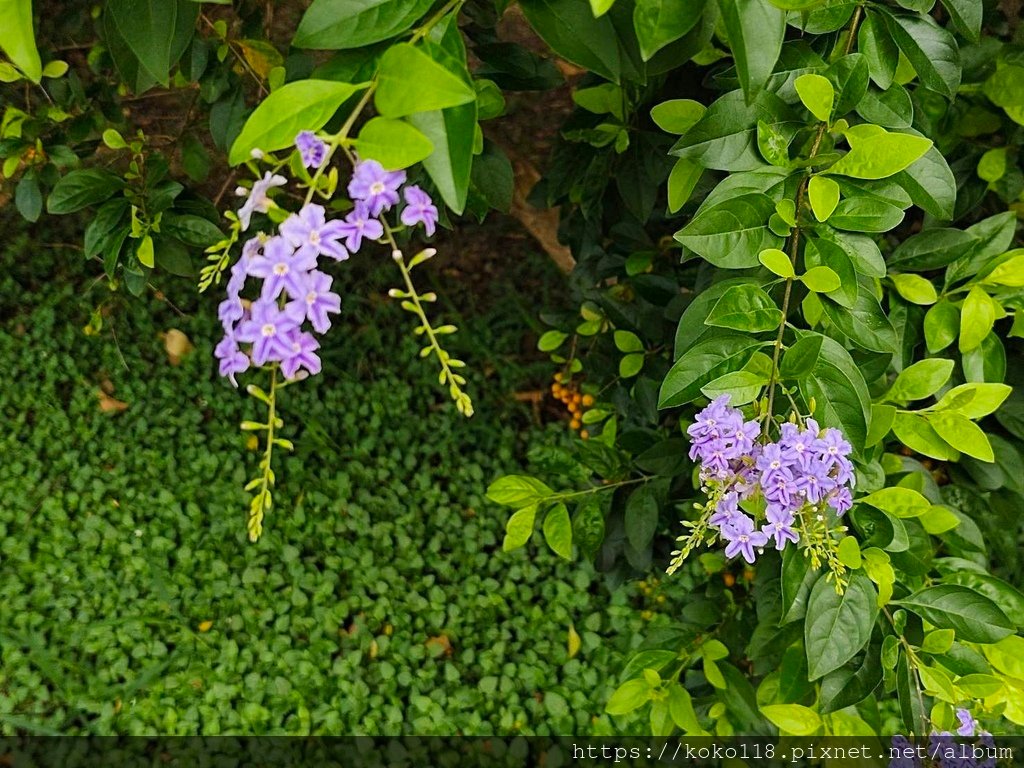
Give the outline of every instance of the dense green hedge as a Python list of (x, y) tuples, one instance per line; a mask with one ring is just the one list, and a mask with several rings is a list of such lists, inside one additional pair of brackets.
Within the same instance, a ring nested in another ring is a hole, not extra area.
[[(644, 600), (635, 589), (620, 589), (610, 598), (594, 573), (544, 552), (501, 554), (504, 515), (481, 497), (490, 477), (516, 468), (520, 443), (514, 427), (527, 419), (507, 397), (524, 368), (507, 365), (491, 379), (480, 418), (464, 424), (414, 398), (440, 396), (416, 378), (431, 372), (413, 365), (413, 374), (377, 365), (375, 350), (403, 343), (399, 360), (414, 356), (413, 342), (402, 343), (397, 308), (349, 293), (354, 313), (374, 323), (343, 328), (325, 356), (328, 374), (289, 395), (284, 420), (308, 454), (281, 463), (288, 481), (273, 511), (274, 523), (257, 546), (244, 541), (246, 438), (234, 428), (244, 416), (245, 398), (216, 378), (211, 366), (212, 303), (183, 319), (160, 301), (117, 305), (99, 337), (85, 337), (80, 329), (107, 288), (90, 284), (76, 254), (48, 249), (21, 235), (0, 258), (0, 359), (5, 373), (0, 402), (6, 425), (0, 437), (0, 688), (0, 733), (16, 728), (103, 733), (281, 732), (388, 733), (588, 732), (611, 728), (603, 707), (623, 665), (621, 656), (644, 625)], [(517, 354), (516, 309), (509, 299), (465, 324), (495, 362)], [(180, 327), (199, 347), (179, 368), (169, 365), (158, 333)], [(104, 378), (129, 409), (118, 414), (100, 412), (98, 392)], [(566, 650), (570, 623), (583, 642), (575, 659)], [(513, 294), (499, 280), (492, 291)]]

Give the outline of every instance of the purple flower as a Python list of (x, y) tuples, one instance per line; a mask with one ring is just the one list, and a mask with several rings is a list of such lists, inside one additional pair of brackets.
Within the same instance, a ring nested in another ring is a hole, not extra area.
[(768, 524), (762, 527), (762, 532), (769, 538), (774, 538), (777, 550), (783, 550), (788, 542), (796, 544), (799, 540), (799, 536), (793, 528), (794, 516), (792, 512), (776, 505), (768, 504), (766, 512)]
[(399, 202), (398, 188), (406, 181), (405, 171), (387, 172), (376, 160), (363, 160), (355, 166), (348, 188), (349, 195), (355, 201), (365, 201), (370, 216), (377, 216)]
[(264, 247), (264, 258), (252, 261), (249, 270), (251, 275), (264, 279), (261, 295), (262, 299), (275, 300), (284, 290), (293, 299), (301, 299), (305, 291), (304, 285), (306, 273), (315, 268), (317, 259), (314, 254), (300, 250), (296, 252), (288, 241), (281, 237), (274, 237), (267, 241)]
[(774, 474), (785, 471), (789, 471), (786, 460), (779, 445), (775, 443), (770, 443), (762, 448), (760, 455), (757, 459), (755, 466), (761, 473), (761, 483), (770, 483)]
[(319, 343), (311, 333), (294, 330), (287, 334), (285, 341), (286, 350), (281, 360), (281, 371), (287, 379), (293, 379), (301, 368), (305, 368), (313, 376), (321, 371), (321, 362), (319, 356), (314, 353), (319, 347)]
[(722, 537), (729, 542), (725, 550), (725, 555), (730, 558), (740, 553), (748, 563), (754, 563), (756, 557), (754, 549), (763, 547), (767, 544), (768, 538), (764, 533), (755, 529), (754, 522), (746, 515), (737, 513), (727, 524), (722, 527)]
[(851, 508), (853, 504), (852, 494), (848, 486), (842, 485), (835, 489), (829, 497), (828, 500), (829, 505), (836, 511), (837, 515), (841, 516)]
[(318, 333), (325, 333), (330, 327), (331, 321), (327, 313), (339, 313), (341, 309), (341, 300), (339, 295), (330, 291), (333, 279), (329, 274), (314, 270), (307, 275), (305, 285), (306, 291), (303, 298), (306, 314), (314, 329)]
[(774, 473), (768, 482), (762, 481), (762, 489), (767, 500), (785, 508), (791, 508), (801, 506), (795, 502), (798, 492), (797, 485), (792, 472), (786, 467)]
[(241, 224), (241, 231), (247, 230), (250, 224), (252, 213), (257, 212), (266, 213), (274, 204), (268, 195), (269, 190), (275, 187), (286, 185), (287, 181), (284, 177), (268, 171), (263, 178), (255, 182), (244, 203), (237, 213)]
[(237, 335), (238, 340), (252, 343), (252, 361), (260, 366), (271, 360), (281, 360), (293, 352), (290, 333), (298, 328), (305, 316), (305, 306), (298, 302), (291, 302), (282, 309), (278, 307), (276, 301), (263, 298), (253, 303), (250, 318), (241, 323)]
[(809, 462), (803, 474), (796, 478), (796, 487), (806, 500), (815, 504), (821, 502), (830, 490), (835, 487), (834, 480), (829, 476), (827, 467), (820, 461), (814, 459)]
[(969, 737), (974, 736), (977, 724), (968, 709), (962, 708), (956, 709), (956, 716), (960, 724), (957, 730), (958, 735), (964, 737)]
[(418, 186), (412, 185), (405, 188), (403, 192), (406, 204), (400, 218), (403, 224), (410, 227), (422, 222), (428, 236), (433, 236), (438, 216), (438, 210), (433, 204), (430, 196)]
[(784, 455), (789, 463), (796, 464), (805, 468), (813, 455), (812, 446), (816, 438), (808, 431), (801, 431), (793, 425), (784, 424), (782, 428), (782, 436), (780, 443)]
[(367, 203), (361, 201), (356, 203), (354, 208), (346, 217), (342, 225), (342, 230), (346, 238), (346, 246), (351, 253), (357, 252), (361, 246), (363, 237), (374, 240), (383, 236), (384, 229), (380, 221), (371, 217), (370, 210)]
[(345, 236), (345, 224), (339, 220), (327, 221), (324, 207), (316, 204), (306, 204), (299, 212), (288, 217), (280, 226), (280, 234), (302, 253), (310, 253), (315, 257), (326, 255), (338, 261), (346, 260), (350, 255), (339, 241)]
[(244, 311), (243, 305), (237, 294), (233, 295), (229, 294), (228, 298), (221, 302), (218, 307), (218, 316), (223, 328), (227, 332), (243, 317)]
[(214, 355), (219, 361), (219, 372), (221, 376), (228, 377), (232, 384), (237, 387), (236, 375), (245, 371), (249, 368), (250, 360), (248, 356), (239, 349), (237, 341), (234, 335), (229, 333), (219, 342), (214, 351)]
[(915, 746), (904, 736), (898, 735), (892, 737), (891, 743), (890, 754), (891, 758), (889, 768), (919, 768), (920, 762), (917, 756), (917, 751)]
[(296, 135), (294, 143), (299, 152), (303, 165), (307, 168), (317, 168), (323, 163), (326, 156), (327, 150), (326, 144), (321, 140), (311, 131), (303, 130)]
[(729, 523), (736, 515), (742, 515), (738, 507), (738, 496), (734, 493), (728, 492), (719, 499), (715, 507), (715, 511), (709, 519), (709, 524), (720, 528)]

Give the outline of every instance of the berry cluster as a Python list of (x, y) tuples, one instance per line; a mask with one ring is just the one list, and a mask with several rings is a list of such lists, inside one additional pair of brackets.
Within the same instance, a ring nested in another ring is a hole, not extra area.
[(570, 379), (565, 383), (565, 378), (562, 373), (555, 373), (553, 382), (550, 389), (553, 396), (565, 405), (570, 417), (569, 425), (572, 430), (578, 431), (582, 439), (589, 439), (589, 432), (583, 428), (582, 418), (583, 410), (594, 404), (595, 398), (591, 395), (581, 393), (575, 382)]

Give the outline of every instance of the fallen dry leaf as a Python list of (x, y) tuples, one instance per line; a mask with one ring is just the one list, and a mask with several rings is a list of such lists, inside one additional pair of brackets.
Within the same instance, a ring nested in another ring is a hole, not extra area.
[(97, 394), (99, 399), (99, 406), (101, 411), (105, 413), (121, 413), (129, 407), (128, 403), (119, 400), (109, 395), (101, 389)]
[(186, 356), (195, 348), (185, 333), (179, 330), (172, 328), (165, 333), (161, 334), (169, 361), (171, 365), (175, 366), (179, 365), (182, 359)]
[(438, 655), (451, 656), (453, 650), (450, 640), (445, 634), (431, 637), (424, 643), (433, 654)]

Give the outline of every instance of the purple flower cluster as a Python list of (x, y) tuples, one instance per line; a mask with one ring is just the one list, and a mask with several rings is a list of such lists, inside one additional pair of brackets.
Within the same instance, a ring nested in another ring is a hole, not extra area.
[[(321, 369), (316, 334), (325, 334), (331, 326), (331, 315), (341, 311), (341, 297), (330, 289), (334, 278), (318, 269), (320, 257), (342, 262), (361, 249), (364, 240), (375, 241), (384, 235), (385, 225), (378, 217), (400, 202), (399, 192), (406, 179), (404, 171), (387, 172), (377, 161), (365, 160), (356, 164), (347, 190), (355, 206), (343, 219), (327, 219), (325, 207), (310, 202), (281, 222), (278, 234), (268, 237), (261, 233), (244, 243), (241, 258), (233, 265), (225, 299), (217, 311), (225, 334), (215, 350), (221, 376), (226, 376), (237, 386), (236, 376), (252, 366), (278, 362), (285, 377), (292, 380), (303, 371), (315, 376)], [(415, 185), (404, 188), (406, 204), (400, 218), (406, 226), (423, 225), (428, 235), (434, 232), (438, 214), (429, 196)], [(239, 213), (242, 232), (248, 228), (253, 212), (267, 212), (274, 204), (267, 194), (271, 188), (286, 184), (284, 177), (268, 172), (253, 187)], [(297, 135), (295, 143), (305, 167), (318, 167), (326, 160), (327, 146), (313, 133), (305, 130)], [(258, 297), (251, 301), (241, 298), (249, 277), (260, 282)], [(313, 332), (303, 327), (308, 322)]]
[[(774, 541), (777, 550), (800, 540), (794, 527), (797, 513), (808, 506), (820, 514), (822, 505), (830, 505), (840, 516), (852, 506), (853, 467), (848, 457), (852, 449), (838, 429), (822, 430), (813, 419), (806, 419), (804, 429), (789, 423), (782, 425), (778, 442), (763, 443), (756, 441), (761, 435), (760, 424), (754, 420), (745, 421), (740, 411), (729, 406), (729, 396), (724, 394), (699, 412), (687, 432), (691, 440), (690, 459), (699, 461), (702, 485), (711, 492), (712, 513), (708, 521), (728, 543), (725, 551), (728, 558), (740, 554), (749, 564), (755, 561), (755, 551)], [(758, 497), (763, 496), (765, 521), (759, 528), (753, 518), (740, 508), (741, 503)]]

